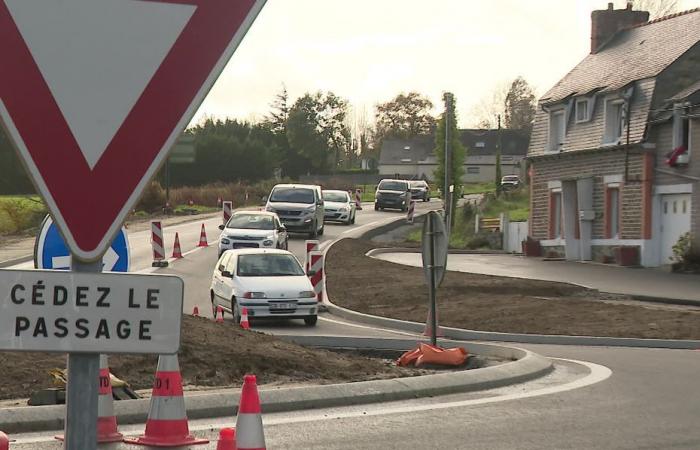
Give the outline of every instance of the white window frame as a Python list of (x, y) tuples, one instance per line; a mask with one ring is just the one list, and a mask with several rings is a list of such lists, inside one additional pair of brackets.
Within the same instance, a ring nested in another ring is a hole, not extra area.
[[(576, 100), (575, 105), (575, 123), (582, 123), (590, 121), (591, 113), (590, 108), (592, 103), (586, 98), (581, 98)], [(580, 105), (585, 105), (585, 115), (581, 118), (579, 117)]]
[[(618, 97), (614, 97), (605, 99), (604, 129), (603, 136), (603, 145), (618, 145), (625, 131), (624, 114), (623, 115), (625, 100)], [(609, 124), (612, 119), (610, 112), (610, 105), (615, 105), (620, 107), (620, 111), (619, 118), (620, 122), (619, 126), (620, 132), (620, 136), (610, 136), (610, 129), (614, 128)]]
[[(548, 139), (547, 146), (547, 153), (560, 153), (565, 142), (566, 134), (566, 108), (558, 108), (550, 111), (549, 114)], [(563, 129), (563, 140), (555, 146), (553, 140), (552, 119), (556, 116), (561, 116), (561, 125)]]

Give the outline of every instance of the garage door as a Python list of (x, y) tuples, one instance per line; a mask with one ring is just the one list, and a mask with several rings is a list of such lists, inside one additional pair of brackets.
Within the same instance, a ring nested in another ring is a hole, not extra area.
[(663, 195), (661, 208), (662, 218), (661, 240), (662, 246), (661, 252), (662, 258), (662, 264), (667, 264), (672, 263), (670, 259), (673, 255), (673, 247), (677, 242), (681, 235), (688, 232), (690, 228), (691, 197), (690, 194), (675, 194), (671, 195)]

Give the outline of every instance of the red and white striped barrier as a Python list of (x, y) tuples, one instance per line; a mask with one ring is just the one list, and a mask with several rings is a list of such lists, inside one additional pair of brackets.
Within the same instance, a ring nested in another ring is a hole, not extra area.
[(356, 209), (358, 210), (362, 210), (361, 195), (361, 190), (359, 189), (357, 189), (355, 193), (355, 197)]
[(304, 266), (306, 271), (308, 272), (309, 268), (310, 257), (310, 253), (319, 251), (320, 242), (317, 240), (305, 240), (305, 247), (306, 248), (305, 255), (305, 262)]
[(9, 450), (9, 442), (10, 442), (8, 437), (5, 433), (1, 432), (0, 433), (0, 450)]
[(230, 218), (231, 218), (233, 206), (233, 202), (231, 201), (223, 201), (223, 224), (226, 225)]
[(239, 450), (265, 450), (266, 448), (261, 412), (260, 402), (255, 375), (244, 375), (244, 384), (242, 388), (236, 422), (236, 448)]
[(151, 240), (153, 252), (153, 258), (152, 267), (167, 267), (168, 264), (165, 258), (163, 231), (162, 225), (160, 221), (153, 221), (151, 224), (152, 235), (151, 236)]
[(323, 302), (323, 293), (325, 280), (324, 267), (324, 254), (318, 251), (310, 252), (309, 259), (309, 272), (314, 274), (309, 276), (315, 292), (317, 296), (317, 300), (319, 303)]
[(160, 355), (152, 392), (149, 414), (144, 435), (134, 438), (123, 439), (125, 443), (159, 447), (170, 447), (205, 444), (210, 441), (203, 439), (198, 439), (190, 435), (183, 394), (181, 375), (177, 355)]
[(407, 223), (412, 224), (414, 223), (414, 219), (416, 202), (415, 200), (410, 200), (409, 206), (407, 214)]

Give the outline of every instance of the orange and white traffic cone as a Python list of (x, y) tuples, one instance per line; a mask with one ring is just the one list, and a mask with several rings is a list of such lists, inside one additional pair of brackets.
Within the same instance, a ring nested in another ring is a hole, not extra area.
[(197, 317), (199, 317), (199, 309), (197, 305), (195, 305), (193, 309), (192, 316)]
[[(97, 438), (99, 443), (106, 443), (121, 442), (124, 436), (118, 432), (116, 416), (114, 412), (111, 379), (108, 363), (107, 355), (100, 355), (100, 363), (98, 387), (99, 396), (98, 401)], [(66, 437), (60, 434), (56, 439), (63, 441)], [(2, 446), (0, 446), (0, 450), (2, 450)]]
[(177, 355), (160, 355), (151, 398), (149, 414), (144, 435), (134, 438), (123, 439), (125, 443), (139, 445), (161, 447), (176, 447), (209, 443), (207, 439), (200, 439), (190, 436), (183, 394), (181, 375)]
[(260, 403), (255, 375), (245, 375), (240, 400), (236, 423), (236, 444), (238, 450), (266, 450)]
[(199, 242), (197, 247), (208, 247), (207, 237), (206, 235), (205, 226), (206, 225), (202, 224)]
[(224, 428), (220, 430), (219, 439), (217, 445), (216, 450), (237, 450), (236, 445), (236, 437), (234, 428)]
[(215, 321), (218, 323), (223, 323), (224, 321), (224, 314), (223, 310), (221, 306), (217, 306), (215, 316)]
[(248, 317), (248, 311), (247, 307), (242, 307), (241, 310), (241, 315), (240, 324), (241, 328), (245, 329), (246, 330), (250, 329), (250, 325)]
[(181, 247), (179, 239), (179, 234), (176, 232), (174, 243), (172, 258), (176, 258), (178, 259), (183, 258), (182, 252), (181, 251)]

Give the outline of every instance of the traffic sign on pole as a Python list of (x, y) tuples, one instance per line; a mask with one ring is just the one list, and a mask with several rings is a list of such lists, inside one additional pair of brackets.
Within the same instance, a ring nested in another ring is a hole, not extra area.
[(106, 250), (129, 212), (194, 114), (262, 8), (266, 0), (62, 0), (0, 0), (0, 58), (11, 63), (0, 68), (0, 117), (72, 253), (85, 262), (97, 260)]
[[(34, 258), (34, 265), (36, 269), (59, 270), (70, 270), (72, 258), (68, 248), (51, 217), (47, 215), (42, 224), (35, 243)], [(126, 229), (123, 227), (114, 239), (103, 258), (103, 271), (112, 272), (128, 272), (130, 267), (130, 248)]]

